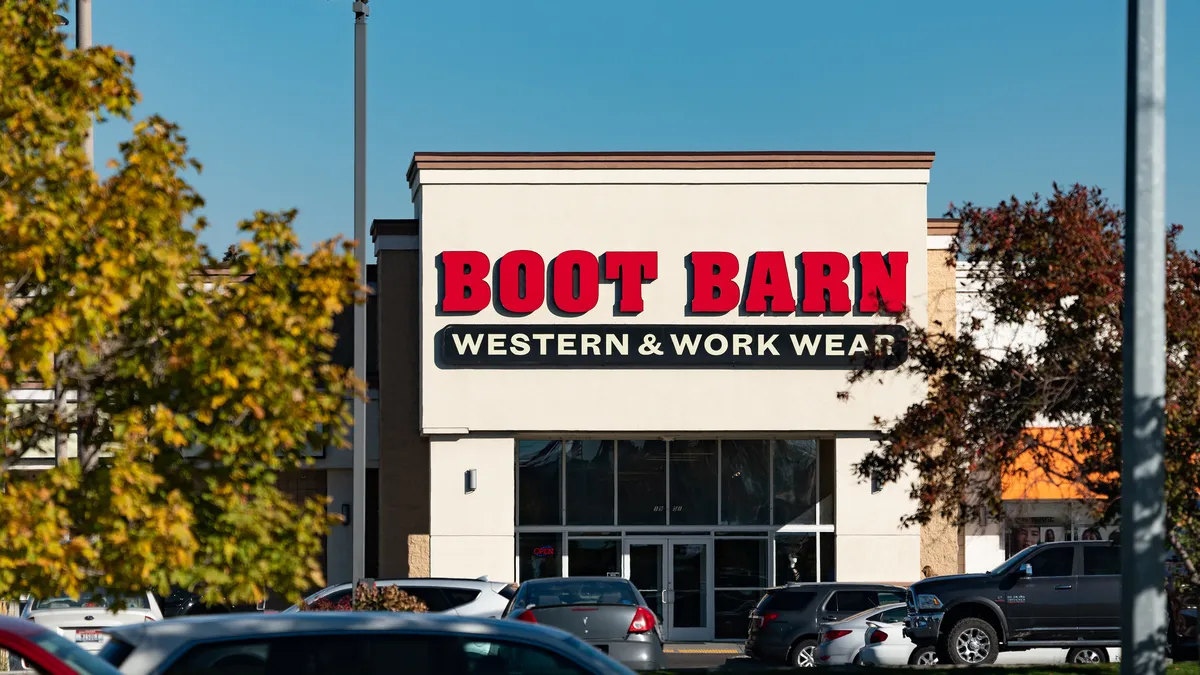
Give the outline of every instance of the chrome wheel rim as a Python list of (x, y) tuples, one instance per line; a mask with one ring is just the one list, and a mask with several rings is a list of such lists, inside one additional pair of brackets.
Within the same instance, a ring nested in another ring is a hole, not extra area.
[(801, 649), (797, 652), (796, 667), (814, 667), (814, 660), (815, 648), (810, 646)]
[(920, 665), (924, 666), (935, 665), (937, 661), (936, 654), (932, 651), (926, 651), (917, 656), (916, 665)]
[(982, 663), (989, 655), (991, 648), (990, 639), (982, 629), (976, 628), (971, 628), (964, 631), (958, 637), (955, 645), (957, 654), (965, 663), (972, 664)]
[(1080, 649), (1075, 655), (1072, 663), (1081, 664), (1097, 664), (1102, 662), (1100, 654), (1095, 649)]

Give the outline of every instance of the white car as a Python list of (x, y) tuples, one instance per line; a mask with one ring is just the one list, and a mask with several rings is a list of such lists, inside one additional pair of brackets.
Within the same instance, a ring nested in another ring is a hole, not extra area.
[(24, 606), (21, 616), (40, 625), (56, 631), (88, 652), (99, 652), (108, 639), (103, 630), (112, 627), (160, 621), (164, 618), (153, 593), (135, 594), (123, 597), (125, 608), (115, 612), (109, 608), (115, 605), (114, 599), (101, 591), (93, 593), (86, 593), (77, 598), (63, 596), (48, 598), (31, 598)]
[[(372, 580), (363, 582), (380, 586), (396, 586), (406, 593), (424, 602), (430, 612), (478, 618), (500, 618), (510, 600), (515, 594), (516, 588), (511, 584), (489, 581), (485, 578), (476, 579), (411, 578), (406, 579)], [(311, 604), (319, 600), (326, 600), (335, 604), (349, 596), (353, 589), (353, 584), (345, 583), (328, 587), (303, 599), (306, 604)], [(301, 611), (299, 605), (293, 605), (281, 613), (292, 613)]]
[(903, 633), (903, 618), (898, 622), (872, 622), (865, 635), (866, 644), (858, 657), (863, 665), (879, 666), (903, 666), (908, 665), (931, 666), (937, 663), (936, 651), (930, 646), (916, 651), (915, 646)]
[(819, 639), (814, 658), (814, 665), (819, 666), (827, 666), (857, 664), (859, 660), (859, 655), (866, 644), (866, 634), (873, 622), (889, 623), (902, 622), (907, 612), (905, 603), (892, 603), (867, 610), (835, 623), (823, 624), (819, 627)]
[(176, 675), (183, 674), (230, 675), (257, 674), (303, 675), (320, 673), (366, 675), (401, 673), (408, 675), (440, 675), (447, 673), (503, 674), (508, 673), (569, 673), (573, 675), (633, 675), (633, 672), (576, 637), (552, 628), (522, 622), (400, 612), (303, 612), (266, 615), (241, 614), (188, 617), (144, 625), (115, 628), (100, 657), (127, 675)]

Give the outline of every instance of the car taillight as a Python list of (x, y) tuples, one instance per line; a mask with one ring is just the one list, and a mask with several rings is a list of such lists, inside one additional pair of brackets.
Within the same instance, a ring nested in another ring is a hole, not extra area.
[(851, 630), (838, 629), (834, 630), (830, 630), (823, 634), (824, 641), (829, 642), (840, 638), (850, 634)]
[(639, 607), (636, 611), (628, 630), (629, 633), (645, 633), (654, 629), (655, 625), (655, 616), (647, 608)]
[(876, 630), (871, 636), (870, 643), (874, 644), (879, 643), (886, 641), (888, 637), (887, 633), (881, 630)]
[(516, 620), (531, 623), (538, 623), (534, 615), (533, 614), (532, 610), (525, 610), (518, 614)]
[(758, 624), (760, 628), (765, 627), (769, 622), (773, 621), (779, 617), (779, 613), (768, 613), (764, 614), (757, 615)]

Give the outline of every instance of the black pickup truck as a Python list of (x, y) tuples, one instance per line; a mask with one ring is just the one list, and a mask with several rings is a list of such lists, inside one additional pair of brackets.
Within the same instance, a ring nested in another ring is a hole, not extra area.
[(1118, 542), (1078, 541), (1041, 544), (1028, 548), (989, 573), (928, 578), (912, 585), (907, 593), (908, 612), (904, 632), (921, 650), (935, 650), (941, 663), (972, 665), (993, 663), (1000, 652), (1046, 647), (1069, 649), (1067, 660), (1072, 663), (1108, 662), (1108, 648), (1120, 647), (1120, 550)]

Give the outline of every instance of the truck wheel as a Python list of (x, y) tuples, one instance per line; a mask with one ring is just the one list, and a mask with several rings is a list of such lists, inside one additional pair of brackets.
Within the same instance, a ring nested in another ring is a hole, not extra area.
[(793, 667), (815, 667), (815, 654), (817, 643), (815, 640), (808, 639), (799, 641), (793, 646), (789, 656), (789, 664)]
[(999, 640), (995, 629), (989, 622), (973, 617), (969, 617), (956, 622), (947, 635), (945, 650), (954, 665), (989, 665), (996, 661), (999, 650)]
[(932, 666), (938, 663), (937, 650), (935, 646), (924, 646), (915, 648), (911, 653), (908, 662), (909, 665), (926, 667)]
[(1097, 664), (1108, 663), (1110, 660), (1107, 649), (1094, 647), (1077, 647), (1069, 650), (1067, 655), (1066, 662), (1070, 664)]

